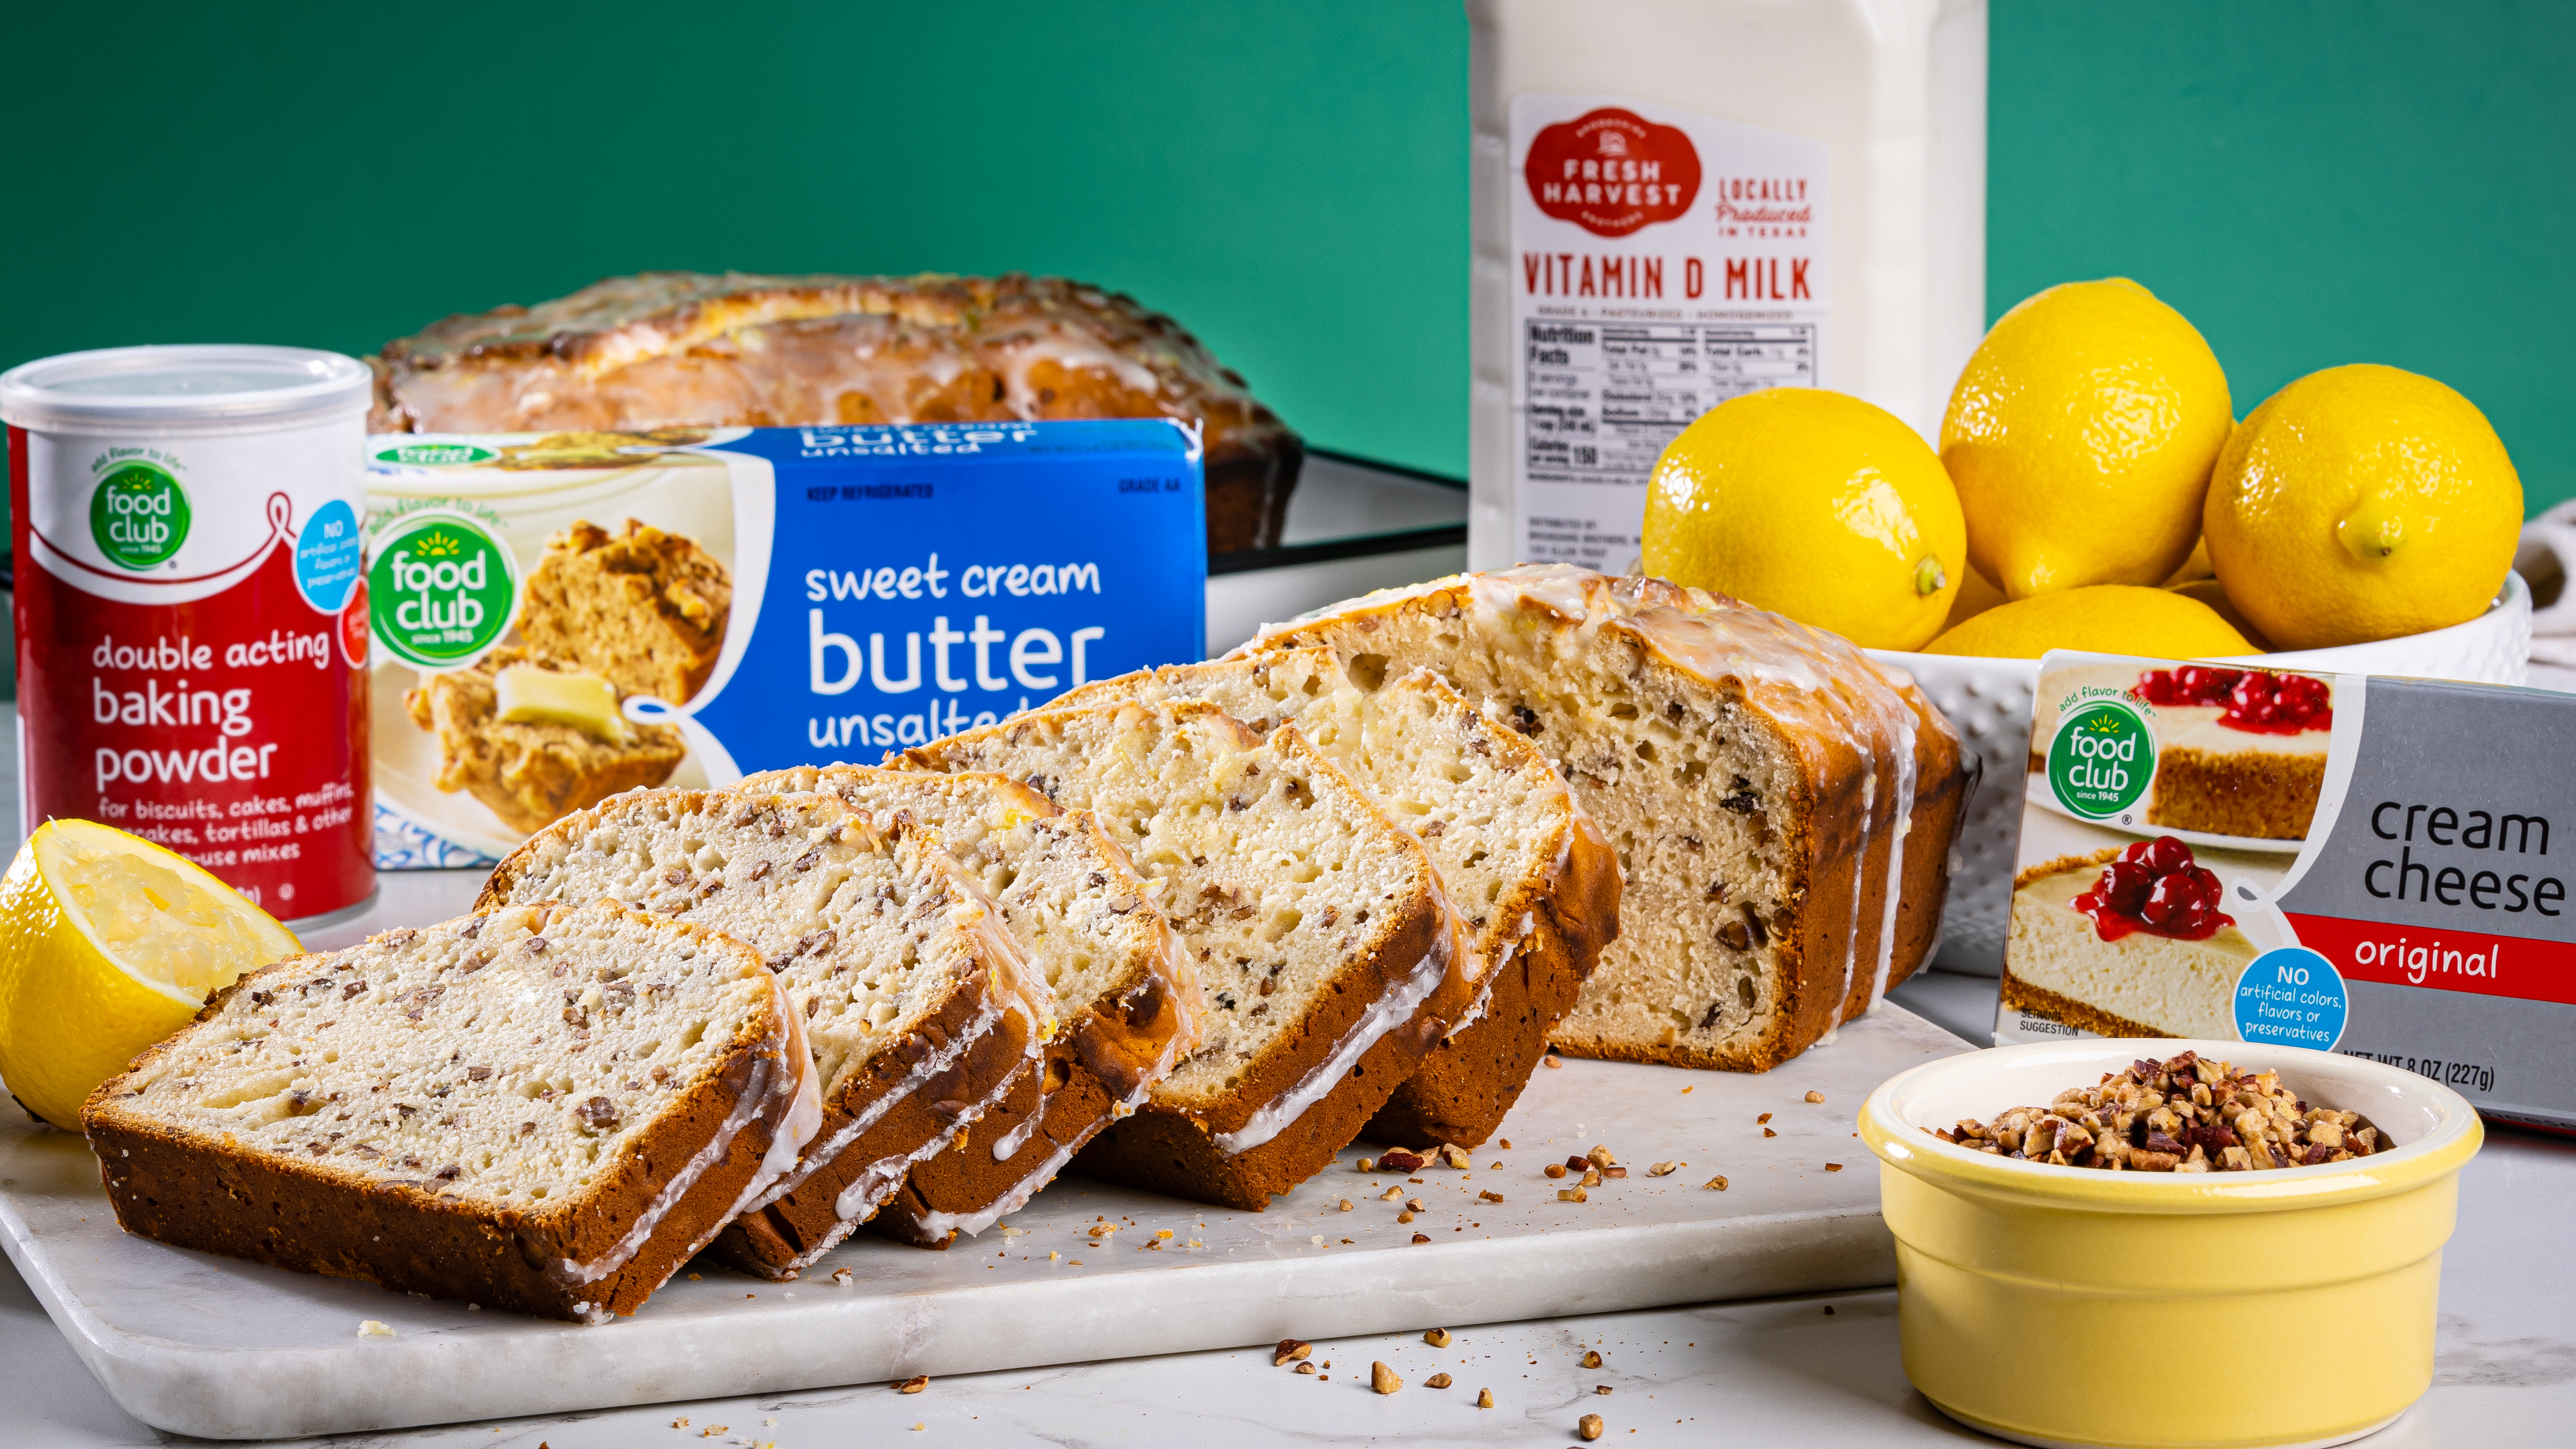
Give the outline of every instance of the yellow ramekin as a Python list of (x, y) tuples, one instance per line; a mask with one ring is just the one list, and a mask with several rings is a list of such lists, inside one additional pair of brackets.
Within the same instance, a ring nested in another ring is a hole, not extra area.
[[(2390, 1423), (2431, 1384), (2441, 1249), (2454, 1229), (2458, 1173), (2483, 1141), (2476, 1113), (2461, 1095), (2418, 1075), (2359, 1058), (2239, 1042), (2087, 1039), (1988, 1050), (1926, 1064), (1880, 1085), (1861, 1109), (1860, 1135), (1881, 1160), (1882, 1212), (1896, 1240), (1902, 1361), (1909, 1380), (1945, 1413), (1977, 1429), (2026, 1444), (2108, 1446), (2320, 1446), (2344, 1443)], [(2272, 1068), (2309, 1104), (2359, 1112), (2398, 1145), (2391, 1151), (2342, 1163), (2241, 1173), (2165, 1174), (2099, 1171), (2000, 1158), (1938, 1140), (1929, 1129), (2036, 1105), (2148, 1056), (2166, 1060), (2189, 1048), (2245, 1071)]]

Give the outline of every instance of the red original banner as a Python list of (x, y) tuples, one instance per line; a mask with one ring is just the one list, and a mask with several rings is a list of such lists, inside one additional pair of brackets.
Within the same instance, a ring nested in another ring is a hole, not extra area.
[(1606, 237), (1627, 236), (1649, 225), (1686, 215), (1701, 186), (1701, 163), (1689, 136), (1679, 128), (1656, 124), (1623, 109), (1601, 108), (1572, 121), (1545, 126), (1532, 141), (1523, 166), (1532, 199), (1543, 213)]
[(2576, 944), (2468, 931), (2431, 929), (2294, 913), (2286, 915), (2303, 945), (2324, 955), (2350, 980), (2539, 1001), (2576, 1003)]

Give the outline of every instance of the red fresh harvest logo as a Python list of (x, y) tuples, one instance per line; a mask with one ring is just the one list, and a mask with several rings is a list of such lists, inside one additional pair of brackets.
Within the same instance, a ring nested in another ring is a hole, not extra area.
[(1533, 140), (1524, 163), (1525, 178), (1534, 200), (1543, 213), (1606, 237), (1628, 236), (1648, 225), (1675, 219), (1687, 213), (1701, 185), (1701, 164), (1688, 135), (1678, 128), (1655, 124), (1623, 109), (1603, 108), (1572, 121), (1545, 126)]

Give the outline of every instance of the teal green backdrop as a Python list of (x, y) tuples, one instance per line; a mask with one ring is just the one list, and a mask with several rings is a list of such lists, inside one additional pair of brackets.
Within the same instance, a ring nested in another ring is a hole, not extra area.
[[(555, 296), (600, 276), (640, 269), (1053, 271), (1111, 284), (1183, 319), (1316, 444), (1457, 474), (1464, 471), (1466, 392), (1466, 26), (1456, 0), (894, 6), (818, 3), (260, 7), (27, 5), (2, 22), (10, 83), (0, 91), (0, 257), (13, 286), (0, 315), (0, 366), (67, 349), (151, 341), (260, 340), (364, 351), (447, 312)], [(1989, 309), (2057, 281), (2125, 272), (2180, 306), (2229, 366), (2240, 414), (2291, 377), (2341, 361), (2378, 360), (2442, 377), (2485, 407), (2517, 457), (2533, 508), (2576, 492), (2576, 417), (2559, 372), (2576, 319), (2563, 251), (2576, 224), (2576, 118), (2562, 79), (2576, 68), (2576, 6), (2501, 0), (2097, 3), (1997, 0), (1992, 26)]]

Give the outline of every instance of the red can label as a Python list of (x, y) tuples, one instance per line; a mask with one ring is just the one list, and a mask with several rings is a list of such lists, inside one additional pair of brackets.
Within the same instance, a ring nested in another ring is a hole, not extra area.
[(364, 901), (374, 886), (367, 705), (360, 685), (367, 638), (360, 530), (362, 423), (355, 419), (264, 434), (132, 440), (9, 430), (24, 826), (30, 831), (48, 817), (83, 817), (119, 827), (188, 856), (280, 918), (314, 917)]

